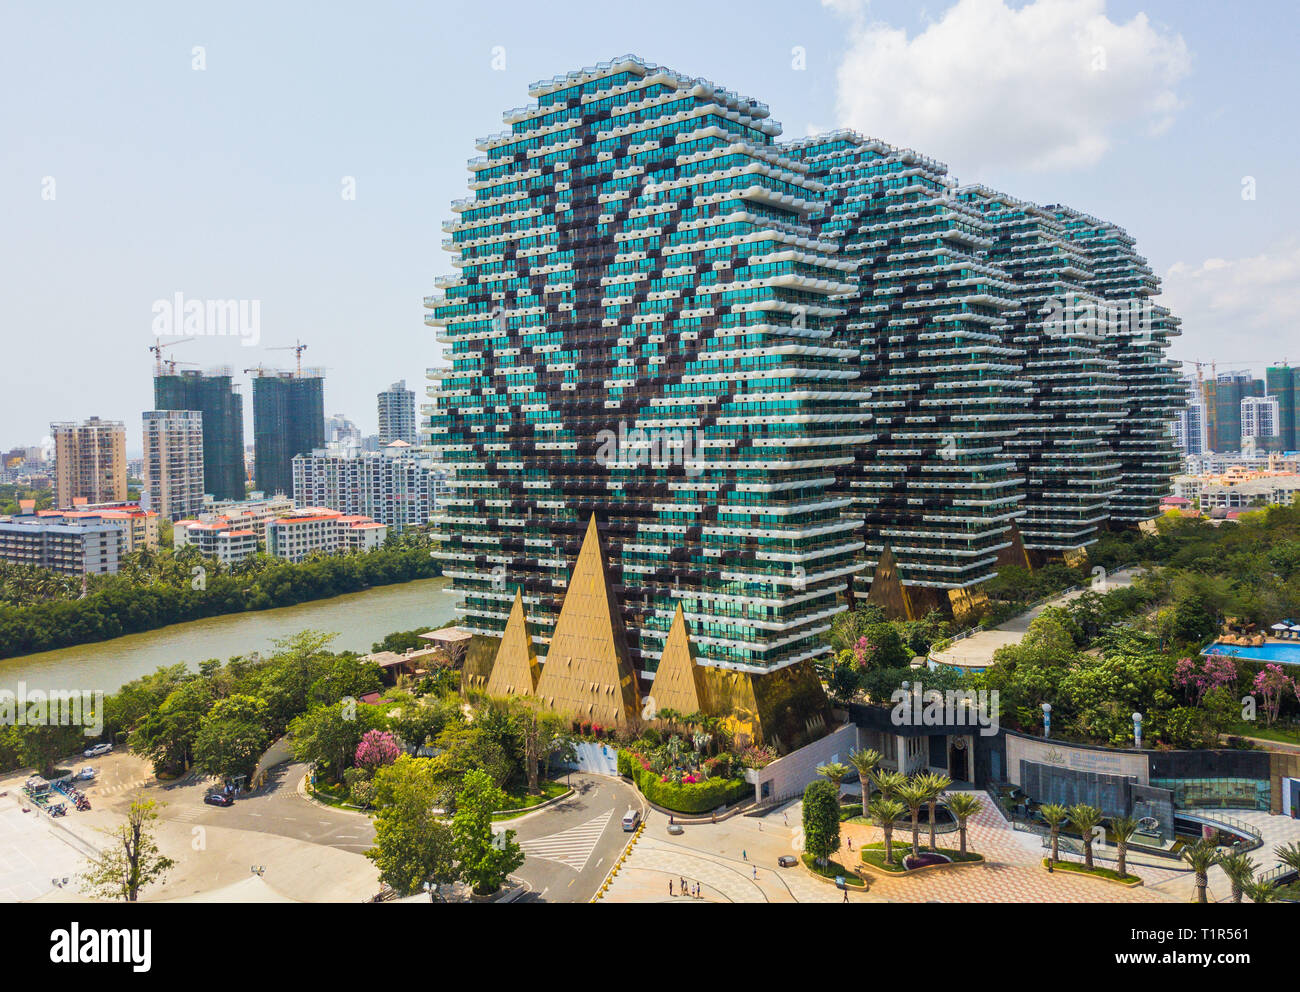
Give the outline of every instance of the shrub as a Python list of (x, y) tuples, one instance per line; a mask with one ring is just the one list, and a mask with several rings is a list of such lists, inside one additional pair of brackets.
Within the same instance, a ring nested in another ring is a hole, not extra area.
[(702, 813), (733, 803), (751, 793), (754, 787), (742, 779), (709, 778), (695, 783), (684, 781), (680, 784), (660, 780), (660, 776), (652, 770), (642, 755), (632, 751), (620, 749), (618, 753), (618, 773), (631, 777), (647, 800), (656, 805), (680, 813)]

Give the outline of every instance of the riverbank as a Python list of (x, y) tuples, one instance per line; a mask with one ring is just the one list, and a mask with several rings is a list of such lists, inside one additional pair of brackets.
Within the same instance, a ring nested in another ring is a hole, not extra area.
[(362, 591), (270, 610), (236, 613), (166, 626), (151, 631), (70, 647), (0, 660), (0, 690), (15, 690), (21, 680), (29, 689), (74, 688), (114, 692), (125, 683), (164, 666), (183, 662), (193, 668), (208, 658), (226, 659), (255, 651), (268, 653), (275, 640), (308, 628), (338, 633), (331, 649), (364, 652), (389, 633), (423, 627), (437, 627), (456, 619), (457, 597), (443, 591), (451, 580), (439, 577), (375, 587)]

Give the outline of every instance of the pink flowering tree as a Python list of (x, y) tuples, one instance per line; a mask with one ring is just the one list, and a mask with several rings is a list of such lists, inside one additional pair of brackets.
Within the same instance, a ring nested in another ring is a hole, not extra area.
[(874, 654), (876, 648), (875, 644), (866, 637), (862, 635), (854, 644), (852, 648), (853, 659), (858, 668), (862, 669), (866, 668)]
[(381, 767), (394, 763), (400, 754), (401, 750), (394, 735), (390, 731), (370, 730), (362, 738), (358, 746), (355, 757), (355, 764), (371, 773)]
[(1191, 657), (1180, 659), (1175, 668), (1173, 682), (1188, 694), (1193, 705), (1199, 707), (1206, 693), (1216, 688), (1230, 685), (1236, 681), (1238, 675), (1235, 663), (1228, 655), (1211, 654), (1199, 662)]
[(1280, 665), (1270, 662), (1257, 674), (1253, 684), (1254, 692), (1261, 696), (1267, 726), (1271, 726), (1276, 721), (1282, 701), (1288, 691), (1300, 698), (1300, 684), (1285, 675)]

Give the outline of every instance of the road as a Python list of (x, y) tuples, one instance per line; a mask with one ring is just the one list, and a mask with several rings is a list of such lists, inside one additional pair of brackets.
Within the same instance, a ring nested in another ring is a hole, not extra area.
[(587, 902), (592, 898), (631, 837), (621, 826), (622, 817), (629, 808), (643, 809), (642, 801), (632, 786), (619, 779), (574, 773), (571, 778), (574, 795), (541, 811), (503, 823), (506, 828), (516, 830), (516, 839), (524, 848), (527, 858), (515, 876), (527, 884), (528, 891), (518, 902)]

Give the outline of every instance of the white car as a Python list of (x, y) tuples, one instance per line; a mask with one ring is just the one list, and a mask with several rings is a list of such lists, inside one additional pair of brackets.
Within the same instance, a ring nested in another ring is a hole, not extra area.
[(74, 780), (81, 781), (86, 781), (93, 780), (97, 774), (97, 770), (89, 765), (79, 770), (74, 776)]
[(640, 810), (629, 809), (622, 820), (622, 829), (629, 832), (635, 830), (640, 823), (641, 815)]
[(92, 746), (86, 749), (83, 756), (87, 758), (97, 757), (109, 753), (114, 749), (112, 743), (101, 743)]

